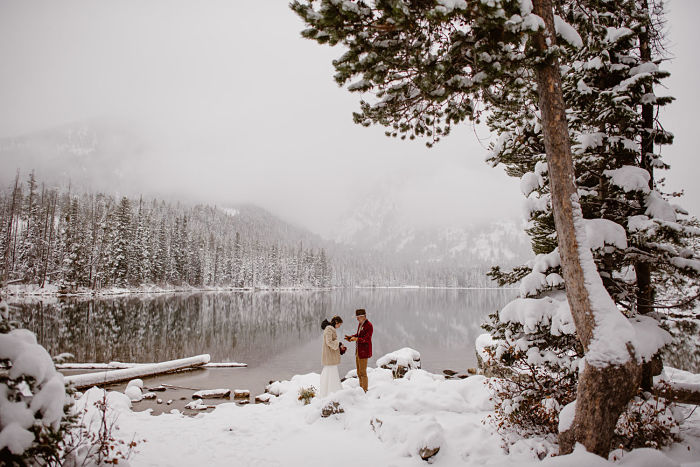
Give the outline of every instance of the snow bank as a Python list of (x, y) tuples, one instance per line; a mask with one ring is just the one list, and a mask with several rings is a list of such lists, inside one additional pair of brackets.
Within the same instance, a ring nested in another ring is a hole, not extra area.
[[(670, 453), (642, 450), (626, 453), (619, 464), (588, 453), (579, 446), (572, 454), (539, 461), (536, 448), (543, 443), (536, 438), (526, 439), (508, 454), (501, 448), (502, 439), (493, 428), (481, 421), (494, 410), (486, 378), (477, 375), (463, 380), (449, 380), (422, 370), (411, 370), (403, 379), (393, 379), (389, 370), (368, 368), (369, 390), (366, 394), (351, 380), (345, 381), (341, 390), (323, 399), (315, 397), (308, 406), (298, 399), (298, 389), (318, 385), (321, 377), (316, 373), (294, 376), (291, 380), (272, 383), (280, 396), (269, 396), (269, 404), (238, 406), (232, 403), (218, 404), (212, 412), (189, 418), (176, 410), (156, 417), (144, 412), (131, 412), (128, 399), (120, 393), (108, 393), (96, 388), (89, 390), (80, 401), (107, 398), (110, 413), (119, 415), (116, 436), (123, 440), (146, 439), (129, 462), (132, 466), (162, 465), (183, 466), (190, 465), (225, 466), (232, 465), (302, 465), (310, 467), (373, 465), (404, 467), (426, 465), (419, 455), (423, 448), (440, 448), (430, 463), (447, 467), (477, 465), (506, 466), (568, 466), (576, 467), (638, 465), (646, 459), (664, 466), (673, 461)], [(337, 403), (344, 411), (324, 417), (321, 411), (330, 403)], [(678, 444), (679, 452), (686, 449), (685, 444)], [(700, 415), (695, 414), (693, 420), (700, 421)]]

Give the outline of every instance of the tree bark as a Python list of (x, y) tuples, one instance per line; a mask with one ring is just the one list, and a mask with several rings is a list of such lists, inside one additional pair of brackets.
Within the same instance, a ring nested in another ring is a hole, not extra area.
[[(538, 90), (538, 96), (549, 172), (551, 199), (567, 296), (576, 328), (578, 338), (587, 352), (594, 336), (595, 320), (581, 262), (574, 220), (581, 214), (577, 200), (570, 140), (561, 83), (558, 60), (551, 55), (535, 68)], [(560, 453), (564, 454), (572, 451), (576, 442), (582, 443), (588, 451), (607, 458), (613, 433), (618, 417), (638, 387), (640, 368), (631, 357), (628, 364), (620, 366), (593, 366), (586, 362), (583, 370), (580, 374), (577, 392), (576, 411), (573, 424), (570, 429), (560, 435)], [(535, 36), (535, 45), (542, 53), (548, 49), (548, 44), (556, 44), (553, 13), (551, 0), (534, 0), (534, 12), (545, 21), (546, 31)]]
[[(650, 176), (648, 185), (650, 189), (654, 189), (654, 173), (652, 161), (654, 146), (653, 130), (654, 126), (654, 106), (651, 102), (641, 106), (642, 123), (644, 129), (641, 136), (641, 142), (640, 167), (648, 171)], [(637, 311), (643, 315), (653, 311), (654, 291), (651, 280), (652, 269), (650, 264), (645, 262), (638, 262), (634, 264), (637, 281)], [(639, 35), (639, 41), (640, 57), (643, 62), (652, 62), (650, 31), (651, 24), (647, 24), (645, 29)], [(653, 92), (652, 84), (645, 84), (644, 93), (649, 94)], [(648, 11), (648, 2), (644, 1), (645, 10)]]

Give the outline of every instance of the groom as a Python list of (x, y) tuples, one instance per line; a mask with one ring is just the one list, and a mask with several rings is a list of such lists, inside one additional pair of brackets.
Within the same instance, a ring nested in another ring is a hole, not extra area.
[(357, 309), (355, 313), (358, 323), (358, 329), (356, 334), (352, 335), (345, 335), (346, 340), (352, 342), (356, 342), (356, 360), (357, 372), (360, 385), (366, 393), (368, 389), (367, 364), (368, 360), (372, 355), (372, 341), (373, 327), (370, 321), (366, 317), (366, 311), (363, 309)]

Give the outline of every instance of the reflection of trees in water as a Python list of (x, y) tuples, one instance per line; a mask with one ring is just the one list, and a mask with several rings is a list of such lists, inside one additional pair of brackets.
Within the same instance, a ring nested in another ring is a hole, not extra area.
[(18, 321), (36, 333), (39, 340), (51, 353), (72, 352), (78, 361), (104, 362), (113, 360), (141, 362), (162, 361), (209, 352), (214, 361), (236, 360), (250, 362), (259, 362), (320, 337), (320, 320), (338, 314), (345, 320), (341, 333), (355, 333), (354, 309), (365, 307), (375, 327), (374, 347), (376, 356), (406, 346), (450, 350), (472, 346), (485, 316), (507, 303), (516, 293), (511, 290), (396, 289), (340, 289), (332, 291), (318, 291), (205, 293), (128, 297), (94, 300), (56, 300), (19, 305)]
[(160, 361), (209, 352), (214, 360), (226, 360), (243, 356), (278, 352), (301, 340), (314, 336), (328, 300), (328, 292), (244, 293), (174, 295), (150, 297), (134, 297), (84, 301), (68, 300), (47, 304), (41, 302), (21, 305), (17, 318), (23, 326), (34, 331), (40, 341), (51, 353), (72, 352), (78, 361)]
[[(373, 343), (378, 355), (409, 345), (419, 350), (426, 347), (443, 349), (447, 351), (473, 346), (475, 338), (483, 332), (480, 327), (487, 315), (502, 307), (516, 296), (516, 291), (512, 290), (418, 289), (357, 289), (337, 291), (338, 301), (343, 304), (343, 317), (348, 316), (352, 317), (355, 308), (363, 307), (367, 309), (368, 316), (374, 325), (375, 333)], [(354, 330), (355, 323), (346, 319), (345, 332)]]

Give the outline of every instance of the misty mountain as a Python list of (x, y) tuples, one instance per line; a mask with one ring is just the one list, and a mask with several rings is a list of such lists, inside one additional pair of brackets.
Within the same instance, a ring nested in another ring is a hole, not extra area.
[(49, 184), (70, 182), (74, 184), (91, 186), (99, 190), (118, 187), (129, 188), (143, 166), (142, 161), (147, 149), (146, 141), (135, 129), (115, 120), (103, 118), (67, 124), (15, 137), (0, 139), (0, 159), (6, 169), (4, 176), (5, 181), (14, 174), (14, 169), (19, 169), (24, 174), (33, 169), (40, 169), (40, 177)]
[(401, 259), (409, 263), (438, 263), (448, 266), (483, 268), (498, 264), (505, 266), (514, 265), (524, 261), (532, 256), (529, 240), (522, 227), (516, 220), (506, 219), (493, 222), (475, 222), (470, 225), (454, 227), (438, 226), (428, 226), (400, 214), (401, 210), (396, 202), (386, 196), (369, 198), (347, 215), (335, 232), (334, 239), (339, 243)]

